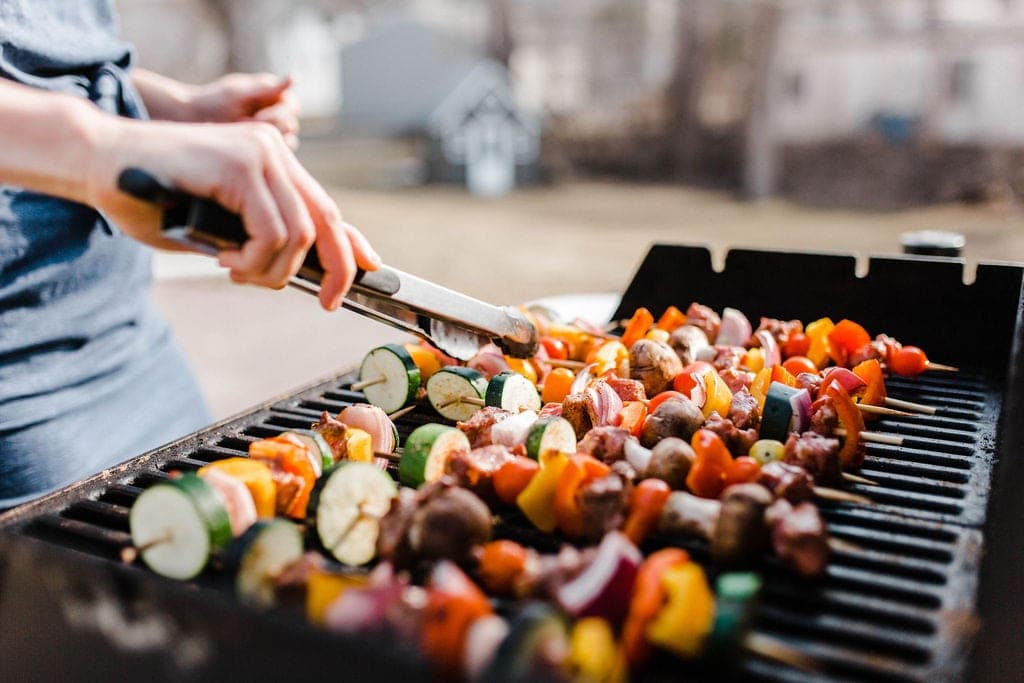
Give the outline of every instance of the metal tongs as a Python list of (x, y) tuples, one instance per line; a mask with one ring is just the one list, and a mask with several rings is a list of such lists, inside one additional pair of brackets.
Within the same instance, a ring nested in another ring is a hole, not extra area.
[[(343, 307), (426, 340), (453, 357), (467, 361), (484, 344), (491, 340), (511, 356), (522, 358), (531, 357), (537, 350), (538, 338), (536, 329), (521, 312), (512, 307), (498, 307), (382, 264), (376, 271), (359, 271), (352, 287), (342, 300)], [(221, 249), (236, 248), (249, 238), (240, 217), (213, 201), (188, 194), (168, 185), (144, 170), (129, 167), (117, 178), (120, 189), (135, 198), (155, 204), (163, 210), (163, 232), (165, 236), (193, 250), (214, 255)], [(315, 249), (311, 249), (297, 275), (290, 280), (290, 286), (318, 296), (324, 272)]]

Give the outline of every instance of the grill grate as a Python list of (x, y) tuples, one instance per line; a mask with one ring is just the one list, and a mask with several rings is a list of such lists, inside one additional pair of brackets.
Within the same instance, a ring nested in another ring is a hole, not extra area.
[[(997, 409), (998, 398), (979, 377), (967, 374), (965, 382), (949, 379), (891, 383), (893, 397), (941, 405), (936, 415), (907, 418), (883, 418), (875, 428), (907, 436), (906, 447), (870, 444), (863, 472), (880, 486), (853, 485), (848, 488), (875, 499), (875, 506), (828, 502), (821, 507), (833, 535), (848, 545), (835, 553), (825, 578), (813, 585), (798, 579), (768, 558), (762, 566), (767, 582), (755, 631), (782, 639), (819, 659), (829, 680), (922, 681), (960, 670), (963, 633), (950, 633), (948, 617), (973, 599), (972, 557), (981, 541), (974, 524), (974, 484), (986, 468), (984, 441), (986, 416)], [(335, 413), (363, 397), (346, 389), (352, 379), (350, 375), (273, 404), (253, 414), (152, 454), (144, 465), (112, 478), (99, 477), (84, 483), (71, 495), (47, 499), (3, 519), (19, 534), (115, 562), (130, 541), (127, 518), (132, 502), (146, 487), (167, 479), (171, 470), (194, 470), (213, 460), (246, 454), (250, 442), (290, 429), (307, 427), (325, 410)], [(803, 674), (777, 663), (752, 657), (744, 663), (744, 674), (756, 679), (803, 681)], [(531, 531), (526, 521), (511, 515), (497, 532), (547, 550), (553, 548), (552, 538)], [(439, 419), (426, 406), (400, 419), (397, 425), (403, 440), (418, 425)], [(692, 539), (660, 539), (687, 548), (698, 561), (708, 561), (706, 545)], [(217, 571), (209, 570), (197, 582), (211, 587), (218, 584)], [(140, 564), (131, 571), (147, 571)]]

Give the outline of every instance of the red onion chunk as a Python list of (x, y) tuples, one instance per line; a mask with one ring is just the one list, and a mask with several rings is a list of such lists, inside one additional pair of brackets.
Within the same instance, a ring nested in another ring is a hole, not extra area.
[(625, 441), (623, 449), (626, 459), (636, 472), (641, 474), (647, 470), (652, 454), (651, 450), (641, 445), (635, 437), (631, 437)]
[(753, 333), (752, 325), (745, 315), (737, 309), (726, 307), (722, 313), (720, 329), (716, 341), (716, 345), (729, 346), (743, 346)]
[(764, 367), (769, 368), (781, 364), (781, 351), (775, 338), (768, 330), (760, 330), (754, 336), (760, 343), (764, 356)]
[(511, 369), (500, 348), (494, 344), (487, 344), (480, 349), (465, 365), (480, 372), (489, 378), (506, 371), (510, 371)]
[(591, 363), (580, 370), (577, 374), (569, 389), (568, 395), (583, 393), (593, 378), (593, 374), (596, 364)]
[(829, 386), (836, 381), (847, 393), (851, 393), (862, 387), (866, 387), (866, 382), (848, 369), (837, 367), (832, 367), (825, 371), (821, 385), (822, 389), (819, 393), (820, 394)]
[(800, 389), (794, 393), (788, 398), (792, 409), (792, 417), (790, 427), (790, 432), (802, 433), (809, 428), (811, 419), (812, 412), (811, 408), (812, 402), (810, 394), (806, 389)]
[(604, 618), (614, 625), (620, 624), (625, 617), (638, 569), (643, 558), (638, 549), (621, 532), (611, 532), (605, 535), (591, 564), (578, 576), (558, 589), (556, 597), (563, 610), (573, 618), (595, 616)]
[(396, 447), (393, 423), (383, 409), (377, 406), (369, 404), (355, 404), (346, 408), (339, 413), (338, 419), (347, 426), (360, 429), (370, 434), (374, 451), (378, 453), (391, 453)]
[(595, 381), (586, 390), (588, 410), (593, 426), (602, 426), (615, 425), (623, 407), (623, 403), (617, 392), (605, 381)]

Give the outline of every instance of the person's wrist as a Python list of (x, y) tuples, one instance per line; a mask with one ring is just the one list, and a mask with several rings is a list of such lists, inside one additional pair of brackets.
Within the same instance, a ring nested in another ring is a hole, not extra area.
[(81, 132), (82, 150), (77, 168), (84, 170), (83, 198), (80, 200), (92, 206), (101, 206), (111, 192), (116, 192), (117, 175), (120, 171), (117, 159), (121, 156), (119, 142), (134, 135), (130, 128), (138, 122), (108, 114), (92, 107), (92, 111), (82, 114), (78, 123)]

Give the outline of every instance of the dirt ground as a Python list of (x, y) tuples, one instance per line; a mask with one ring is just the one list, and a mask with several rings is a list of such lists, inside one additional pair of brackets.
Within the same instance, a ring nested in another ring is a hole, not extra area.
[[(958, 230), (967, 236), (968, 270), (976, 260), (1024, 260), (1024, 215), (1018, 206), (940, 206), (895, 213), (876, 213), (811, 210), (783, 201), (744, 203), (726, 194), (669, 185), (640, 185), (610, 182), (581, 181), (522, 191), (494, 200), (475, 199), (455, 187), (425, 187), (388, 192), (329, 185), (347, 219), (365, 232), (388, 264), (495, 303), (509, 303), (570, 292), (616, 292), (624, 289), (650, 244), (664, 242), (708, 245), (720, 255), (730, 246), (851, 253), (866, 255), (898, 253), (900, 232), (924, 229)], [(354, 365), (372, 345), (401, 336), (395, 331), (346, 312), (329, 315), (319, 310), (313, 297), (294, 291), (273, 292), (231, 285), (213, 266), (196, 257), (160, 255), (157, 265), (156, 299), (177, 332), (216, 415), (229, 415), (328, 373)]]

